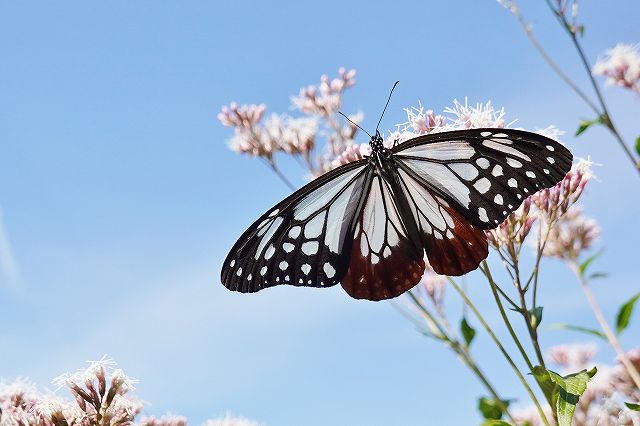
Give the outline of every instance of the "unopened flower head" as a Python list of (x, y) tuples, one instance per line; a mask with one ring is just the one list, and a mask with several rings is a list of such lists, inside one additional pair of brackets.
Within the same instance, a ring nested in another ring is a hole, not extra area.
[(342, 96), (344, 91), (348, 88), (352, 87), (356, 82), (355, 78), (356, 72), (352, 69), (347, 71), (343, 68), (339, 68), (339, 77), (332, 79), (325, 75), (321, 76), (321, 81), (319, 87), (313, 86), (304, 87), (300, 89), (299, 95), (291, 98), (292, 105), (297, 109), (306, 114), (328, 117), (338, 112), (342, 104)]
[(633, 45), (620, 43), (613, 48), (607, 50), (604, 57), (598, 59), (592, 70), (593, 74), (606, 77), (606, 84), (620, 86), (632, 90), (640, 95), (640, 44)]
[(546, 256), (559, 258), (565, 260), (576, 261), (582, 253), (591, 247), (600, 234), (600, 230), (595, 220), (585, 217), (579, 207), (574, 206), (556, 220), (550, 229), (547, 242), (542, 253)]
[(518, 209), (509, 215), (497, 228), (485, 231), (489, 244), (496, 249), (506, 248), (507, 252), (513, 257), (517, 256), (520, 247), (524, 242), (536, 220), (535, 216), (530, 214), (531, 206), (531, 199), (527, 198)]
[(531, 197), (541, 215), (545, 220), (552, 221), (567, 212), (569, 208), (578, 201), (587, 183), (593, 178), (593, 174), (591, 170), (593, 163), (588, 159), (581, 159), (578, 163), (577, 162), (561, 181), (553, 187), (539, 191)]

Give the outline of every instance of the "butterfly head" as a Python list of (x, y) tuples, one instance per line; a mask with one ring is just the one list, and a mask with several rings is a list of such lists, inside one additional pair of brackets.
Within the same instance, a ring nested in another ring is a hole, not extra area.
[(373, 153), (379, 153), (384, 152), (385, 148), (383, 144), (383, 139), (379, 131), (377, 130), (376, 129), (376, 133), (373, 137), (372, 135), (369, 144), (371, 148)]

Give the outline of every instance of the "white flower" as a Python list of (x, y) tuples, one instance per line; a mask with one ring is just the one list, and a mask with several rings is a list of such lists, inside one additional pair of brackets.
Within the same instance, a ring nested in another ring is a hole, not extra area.
[(592, 70), (593, 74), (607, 77), (606, 84), (624, 87), (640, 93), (640, 44), (630, 45), (621, 43), (612, 48), (607, 50), (604, 58), (599, 58)]
[(207, 420), (202, 426), (260, 426), (260, 424), (256, 422), (241, 416), (234, 416), (230, 413), (227, 413), (224, 417), (216, 419)]

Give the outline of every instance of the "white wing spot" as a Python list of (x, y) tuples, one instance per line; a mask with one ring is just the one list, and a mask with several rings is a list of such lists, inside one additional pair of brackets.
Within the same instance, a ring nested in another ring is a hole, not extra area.
[(479, 172), (472, 164), (466, 163), (455, 163), (450, 165), (450, 168), (457, 174), (465, 180), (470, 181), (474, 179), (478, 176)]
[(502, 213), (504, 217), (505, 216), (507, 215), (507, 211), (503, 211)]
[(311, 267), (310, 265), (305, 263), (301, 267), (302, 272), (306, 275), (308, 275), (311, 269)]
[(508, 204), (508, 208), (511, 209), (513, 208), (512, 204)]
[(301, 284), (303, 283), (303, 279), (301, 277), (298, 282)]
[(550, 157), (547, 157), (547, 161), (551, 164), (554, 164), (555, 162), (554, 158)]
[(499, 165), (495, 165), (492, 171), (492, 175), (496, 177), (503, 175), (503, 170), (501, 166)]
[(518, 199), (521, 199), (522, 198), (521, 194), (516, 194)]
[(526, 172), (526, 176), (527, 176), (531, 178), (535, 178), (536, 176), (534, 172), (532, 171), (528, 171)]
[(476, 164), (482, 168), (483, 169), (487, 169), (490, 165), (489, 161), (486, 158), (482, 157), (476, 160)]
[(508, 157), (506, 161), (508, 165), (514, 168), (518, 168), (522, 167), (522, 163), (516, 160)]
[(546, 174), (550, 174), (550, 171), (549, 170), (545, 168), (544, 170), (543, 168), (544, 173)]
[(482, 194), (486, 193), (490, 188), (491, 187), (491, 183), (487, 178), (483, 177), (474, 183), (474, 187)]
[(514, 188), (518, 186), (518, 183), (516, 179), (515, 178), (511, 178), (508, 180), (508, 184), (509, 186)]
[(494, 198), (494, 202), (497, 204), (502, 205), (503, 203), (503, 198), (501, 194), (496, 194), (496, 196)]
[(247, 280), (250, 281), (252, 280), (252, 274), (250, 274), (247, 276)]
[(272, 257), (275, 252), (275, 247), (271, 244), (270, 244), (265, 253), (264, 257), (267, 261), (268, 260)]
[(272, 217), (276, 215), (280, 210), (278, 209), (276, 209), (270, 213), (268, 217)]
[(317, 241), (311, 241), (303, 243), (301, 248), (304, 254), (308, 255), (309, 256), (316, 254), (318, 252), (319, 244)]
[(319, 236), (322, 232), (326, 215), (326, 211), (317, 215), (310, 221), (304, 226), (304, 236), (307, 238), (315, 238)]
[(446, 233), (446, 237), (453, 240), (454, 236), (449, 228)]
[(524, 188), (524, 192), (526, 193), (530, 193), (529, 192), (528, 188)]
[(242, 273), (242, 268), (239, 268), (236, 273), (237, 276), (240, 277)]
[(480, 133), (482, 137), (486, 137), (491, 135), (491, 132), (485, 131), (486, 132), (482, 132)]
[(283, 249), (288, 253), (292, 251), (296, 247), (293, 244), (289, 243), (284, 243), (282, 246)]
[(263, 266), (260, 271), (260, 275), (263, 276), (265, 275), (267, 271), (267, 267), (265, 266)]
[(294, 226), (289, 230), (288, 235), (290, 238), (295, 239), (298, 237), (301, 231), (301, 227), (299, 226)]
[[(498, 134), (494, 134), (493, 136), (499, 138), (508, 138), (508, 135), (504, 133), (496, 133)], [(511, 140), (508, 141), (511, 142)]]
[(388, 247), (390, 246), (386, 246), (382, 254), (383, 254), (383, 257), (386, 258), (390, 256), (391, 254), (392, 253), (390, 248)]
[(234, 258), (230, 263), (229, 267), (233, 267), (234, 266), (236, 262)]
[(484, 222), (488, 222), (489, 221), (486, 210), (484, 208), (480, 207), (478, 210), (479, 219)]
[(368, 256), (369, 251), (367, 239), (361, 236), (360, 243), (360, 248), (362, 256), (364, 257)]
[(288, 266), (288, 262), (284, 261), (281, 261), (279, 264), (279, 268), (284, 271)]
[(371, 262), (372, 264), (376, 264), (378, 263), (380, 259), (379, 258), (375, 253), (371, 253), (371, 258), (370, 256)]
[(284, 279), (285, 281), (289, 281), (290, 280), (290, 276), (288, 275), (286, 275)]
[(555, 152), (555, 148), (551, 145), (546, 145), (546, 147), (548, 150), (553, 152), (554, 150)]
[(332, 278), (335, 275), (336, 271), (330, 263), (325, 263), (323, 266), (323, 270), (328, 278)]

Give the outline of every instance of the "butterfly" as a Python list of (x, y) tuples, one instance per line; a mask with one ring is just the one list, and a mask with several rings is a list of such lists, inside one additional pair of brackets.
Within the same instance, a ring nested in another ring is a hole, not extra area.
[(222, 283), (231, 290), (247, 293), (282, 284), (313, 287), (330, 287), (339, 283), (352, 298), (378, 301), (395, 297), (414, 287), (423, 276), (425, 254), (434, 272), (457, 277), (473, 270), (488, 256), (488, 245), (484, 230), (495, 228), (529, 196), (541, 189), (552, 187), (564, 177), (571, 167), (572, 153), (557, 141), (535, 133), (505, 128), (481, 128), (421, 135), (387, 149), (378, 130), (370, 139), (371, 155), (332, 170), (309, 183), (273, 207), (245, 231), (226, 257), (221, 274)]

